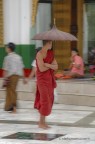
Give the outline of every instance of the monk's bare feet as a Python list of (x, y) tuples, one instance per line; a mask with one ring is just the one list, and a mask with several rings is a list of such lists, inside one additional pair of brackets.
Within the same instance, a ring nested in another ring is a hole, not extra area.
[(47, 128), (52, 128), (50, 126), (46, 124)]
[(16, 107), (14, 107), (12, 112), (10, 113), (16, 114)]
[(18, 113), (15, 111), (10, 111), (10, 113), (14, 114)]
[(45, 129), (49, 129), (50, 127), (46, 124), (39, 124), (39, 128)]

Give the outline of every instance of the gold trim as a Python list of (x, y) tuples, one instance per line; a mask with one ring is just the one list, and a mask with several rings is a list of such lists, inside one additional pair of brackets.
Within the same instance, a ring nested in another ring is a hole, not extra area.
[[(57, 28), (63, 31), (70, 32), (71, 16), (70, 11), (71, 13), (71, 0), (53, 0), (53, 6), (52, 4), (53, 8), (52, 6), (53, 18), (57, 19), (56, 20), (56, 24)], [(54, 50), (55, 56), (59, 66), (59, 70), (64, 70), (62, 69), (68, 68), (70, 61), (70, 42), (61, 41), (58, 41), (54, 42)]]
[(34, 26), (36, 22), (36, 18), (38, 5), (38, 0), (33, 0), (32, 3), (32, 26)]

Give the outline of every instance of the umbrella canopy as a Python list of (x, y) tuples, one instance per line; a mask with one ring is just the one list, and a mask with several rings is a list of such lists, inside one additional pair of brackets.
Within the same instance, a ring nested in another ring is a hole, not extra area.
[(73, 41), (77, 41), (77, 38), (73, 35), (69, 33), (58, 30), (55, 25), (54, 25), (52, 29), (48, 31), (46, 31), (42, 33), (37, 34), (31, 39), (34, 40), (50, 40), (54, 41), (59, 40), (64, 40), (68, 41), (66, 40)]

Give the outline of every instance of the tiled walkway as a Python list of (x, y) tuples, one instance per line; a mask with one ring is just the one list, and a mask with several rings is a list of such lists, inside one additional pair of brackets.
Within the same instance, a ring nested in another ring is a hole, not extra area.
[(47, 121), (51, 128), (47, 130), (45, 130), (38, 128), (37, 124), (39, 117), (39, 115), (37, 111), (33, 109), (33, 102), (29, 101), (19, 101), (19, 107), (17, 113), (17, 114), (8, 113), (3, 110), (4, 104), (4, 100), (0, 100), (0, 144), (49, 144), (95, 144), (95, 107), (88, 107), (80, 106), (68, 105), (58, 104), (54, 104), (52, 113), (51, 115), (47, 117)]

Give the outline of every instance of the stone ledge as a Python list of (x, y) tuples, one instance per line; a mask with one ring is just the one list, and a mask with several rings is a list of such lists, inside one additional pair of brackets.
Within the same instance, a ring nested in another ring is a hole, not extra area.
[[(83, 80), (83, 83), (81, 80), (81, 83), (77, 82), (73, 81), (75, 82), (70, 81), (66, 82), (64, 80), (62, 81), (57, 81), (57, 94), (58, 92), (57, 102), (61, 104), (63, 103), (64, 104), (82, 105), (87, 106), (95, 106), (95, 88), (93, 83), (91, 82), (86, 82), (86, 83), (85, 85)], [(28, 84), (24, 85), (22, 82), (22, 80), (20, 80), (17, 88), (18, 95), (18, 99), (21, 100), (33, 100), (34, 102), (35, 95), (35, 91), (36, 87), (35, 80), (31, 80)], [(0, 99), (5, 98), (5, 89), (0, 89)], [(1, 79), (0, 81), (0, 85), (1, 85), (2, 81)]]

